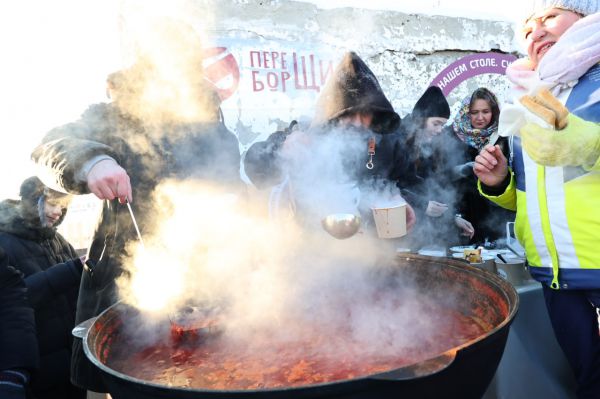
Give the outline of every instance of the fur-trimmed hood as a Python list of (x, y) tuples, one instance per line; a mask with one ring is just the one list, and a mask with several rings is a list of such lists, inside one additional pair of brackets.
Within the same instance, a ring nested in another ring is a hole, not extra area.
[[(23, 206), (27, 207), (22, 201), (17, 200), (8, 199), (0, 202), (0, 232), (8, 233), (23, 238), (36, 241), (52, 238), (56, 235), (56, 228), (65, 218), (66, 210), (57, 223), (52, 227), (42, 227), (38, 212), (31, 210), (25, 213), (22, 211)], [(32, 215), (31, 217), (24, 217), (23, 214)]]

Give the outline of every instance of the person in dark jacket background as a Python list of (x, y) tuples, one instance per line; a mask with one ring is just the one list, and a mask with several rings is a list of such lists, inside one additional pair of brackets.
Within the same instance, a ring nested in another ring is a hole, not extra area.
[(9, 264), (23, 273), (28, 292), (28, 301), (35, 311), (36, 336), (39, 349), (40, 369), (32, 375), (31, 386), (34, 396), (40, 399), (65, 399), (85, 397), (85, 392), (70, 384), (71, 331), (75, 324), (75, 314), (78, 290), (83, 267), (83, 263), (73, 247), (55, 229), (64, 220), (70, 196), (49, 189), (36, 177), (30, 177), (23, 182), (20, 188), (21, 200), (6, 200), (0, 203), (0, 246), (5, 249)]
[[(266, 141), (253, 144), (248, 150), (244, 162), (248, 176), (255, 186), (262, 188), (274, 183), (281, 178), (284, 168), (297, 187), (302, 186), (300, 180), (305, 179), (307, 184), (306, 191), (318, 191), (324, 188), (315, 186), (323, 182), (326, 186), (337, 178), (356, 183), (362, 192), (384, 186), (393, 186), (398, 197), (400, 193), (396, 187), (396, 182), (391, 178), (402, 154), (397, 142), (386, 139), (386, 135), (395, 131), (400, 124), (400, 118), (383, 92), (375, 75), (356, 53), (348, 52), (342, 58), (317, 100), (314, 117), (309, 129), (274, 133)], [(306, 161), (304, 168), (293, 168), (283, 154), (286, 147), (295, 154), (301, 154), (308, 148), (309, 153), (313, 149), (314, 160), (299, 160), (300, 164)], [(319, 176), (308, 176), (309, 163), (318, 168), (322, 166), (323, 174)], [(407, 211), (407, 223), (409, 230), (415, 222), (414, 212), (408, 204)], [(325, 170), (340, 156), (343, 170)], [(338, 176), (324, 176), (331, 172)], [(339, 134), (339, 140), (330, 138)], [(323, 163), (326, 156), (330, 164)], [(332, 144), (331, 148), (323, 148), (328, 144)], [(372, 216), (367, 215), (367, 221)], [(322, 155), (318, 155), (322, 149)]]
[(400, 130), (394, 137), (404, 149), (405, 156), (399, 160), (401, 164), (396, 170), (397, 176), (404, 197), (414, 205), (418, 220), (414, 234), (407, 238), (409, 246), (417, 248), (430, 245), (443, 246), (460, 242), (459, 234), (470, 238), (475, 233), (472, 224), (462, 216), (463, 208), (462, 194), (458, 188), (453, 175), (453, 167), (463, 162), (464, 157), (460, 148), (454, 140), (449, 140), (444, 127), (450, 115), (450, 109), (447, 101), (441, 90), (436, 85), (428, 88), (415, 104), (411, 113), (404, 119)]
[(0, 399), (25, 399), (31, 373), (39, 367), (39, 361), (38, 342), (36, 338), (34, 311), (27, 299), (27, 291), (22, 273), (8, 265), (8, 258), (4, 250), (0, 246)]
[(496, 240), (504, 234), (505, 223), (514, 220), (515, 213), (502, 208), (480, 195), (477, 189), (477, 180), (473, 172), (474, 159), (487, 144), (498, 144), (503, 152), (508, 156), (508, 144), (506, 138), (498, 136), (498, 126), (500, 111), (498, 101), (494, 93), (482, 86), (462, 100), (460, 109), (453, 122), (450, 134), (459, 142), (459, 150), (465, 153), (465, 163), (456, 167), (455, 171), (461, 175), (460, 184), (461, 190), (464, 194), (464, 203), (463, 216), (473, 223), (475, 234), (470, 242), (479, 243)]
[[(54, 129), (47, 134), (31, 156), (44, 171), (46, 182), (73, 194), (93, 193), (104, 202), (101, 216), (88, 252), (88, 267), (84, 270), (77, 308), (76, 322), (79, 323), (97, 315), (118, 300), (117, 278), (126, 277), (125, 264), (132, 257), (131, 244), (138, 240), (133, 222), (125, 202), (130, 202), (142, 235), (152, 234), (158, 218), (155, 190), (162, 182), (175, 179), (217, 183), (231, 191), (243, 193), (244, 185), (240, 177), (240, 154), (237, 138), (224, 126), (218, 95), (202, 73), (203, 52), (202, 44), (195, 30), (181, 22), (160, 20), (152, 31), (154, 35), (145, 52), (141, 52), (133, 66), (110, 75), (107, 81), (111, 102), (91, 105), (78, 121)], [(98, 370), (84, 355), (81, 338), (74, 341), (71, 379), (76, 385), (98, 392), (106, 392)], [(156, 57), (156, 47), (162, 50)]]

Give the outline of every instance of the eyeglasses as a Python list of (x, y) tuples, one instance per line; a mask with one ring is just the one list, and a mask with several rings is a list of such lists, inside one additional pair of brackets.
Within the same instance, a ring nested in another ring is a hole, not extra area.
[(555, 18), (559, 17), (560, 13), (558, 10), (553, 9), (542, 15), (537, 17), (532, 17), (527, 20), (524, 27), (523, 32), (525, 39), (529, 38), (529, 36), (538, 25), (542, 27), (549, 27)]
[[(538, 26), (544, 28), (550, 28), (556, 26), (563, 16), (572, 11), (565, 10), (558, 8), (553, 8), (549, 10), (538, 16), (533, 16), (528, 19), (525, 23), (523, 30), (523, 35), (525, 39), (528, 39), (530, 34), (535, 30)], [(582, 16), (578, 13), (574, 13), (576, 14)]]

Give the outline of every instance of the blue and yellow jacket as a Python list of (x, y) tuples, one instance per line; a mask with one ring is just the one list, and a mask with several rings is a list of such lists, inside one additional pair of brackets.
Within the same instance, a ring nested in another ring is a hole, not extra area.
[[(600, 158), (591, 168), (575, 167), (546, 167), (537, 164), (523, 151), (518, 137), (511, 137), (510, 182), (502, 194), (488, 195), (478, 186), (483, 195), (504, 208), (516, 210), (515, 231), (518, 240), (525, 249), (530, 272), (533, 278), (555, 289), (600, 289)], [(600, 92), (600, 63), (584, 74), (566, 97), (565, 105), (574, 114), (585, 120), (600, 123), (600, 102), (597, 97)]]

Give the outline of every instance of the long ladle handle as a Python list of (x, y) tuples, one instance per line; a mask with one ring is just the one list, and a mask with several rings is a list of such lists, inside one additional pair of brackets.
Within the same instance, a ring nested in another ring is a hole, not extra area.
[(126, 204), (135, 228), (138, 238), (143, 247), (145, 247), (145, 245), (142, 237), (137, 223), (132, 208), (128, 199), (126, 199)]

